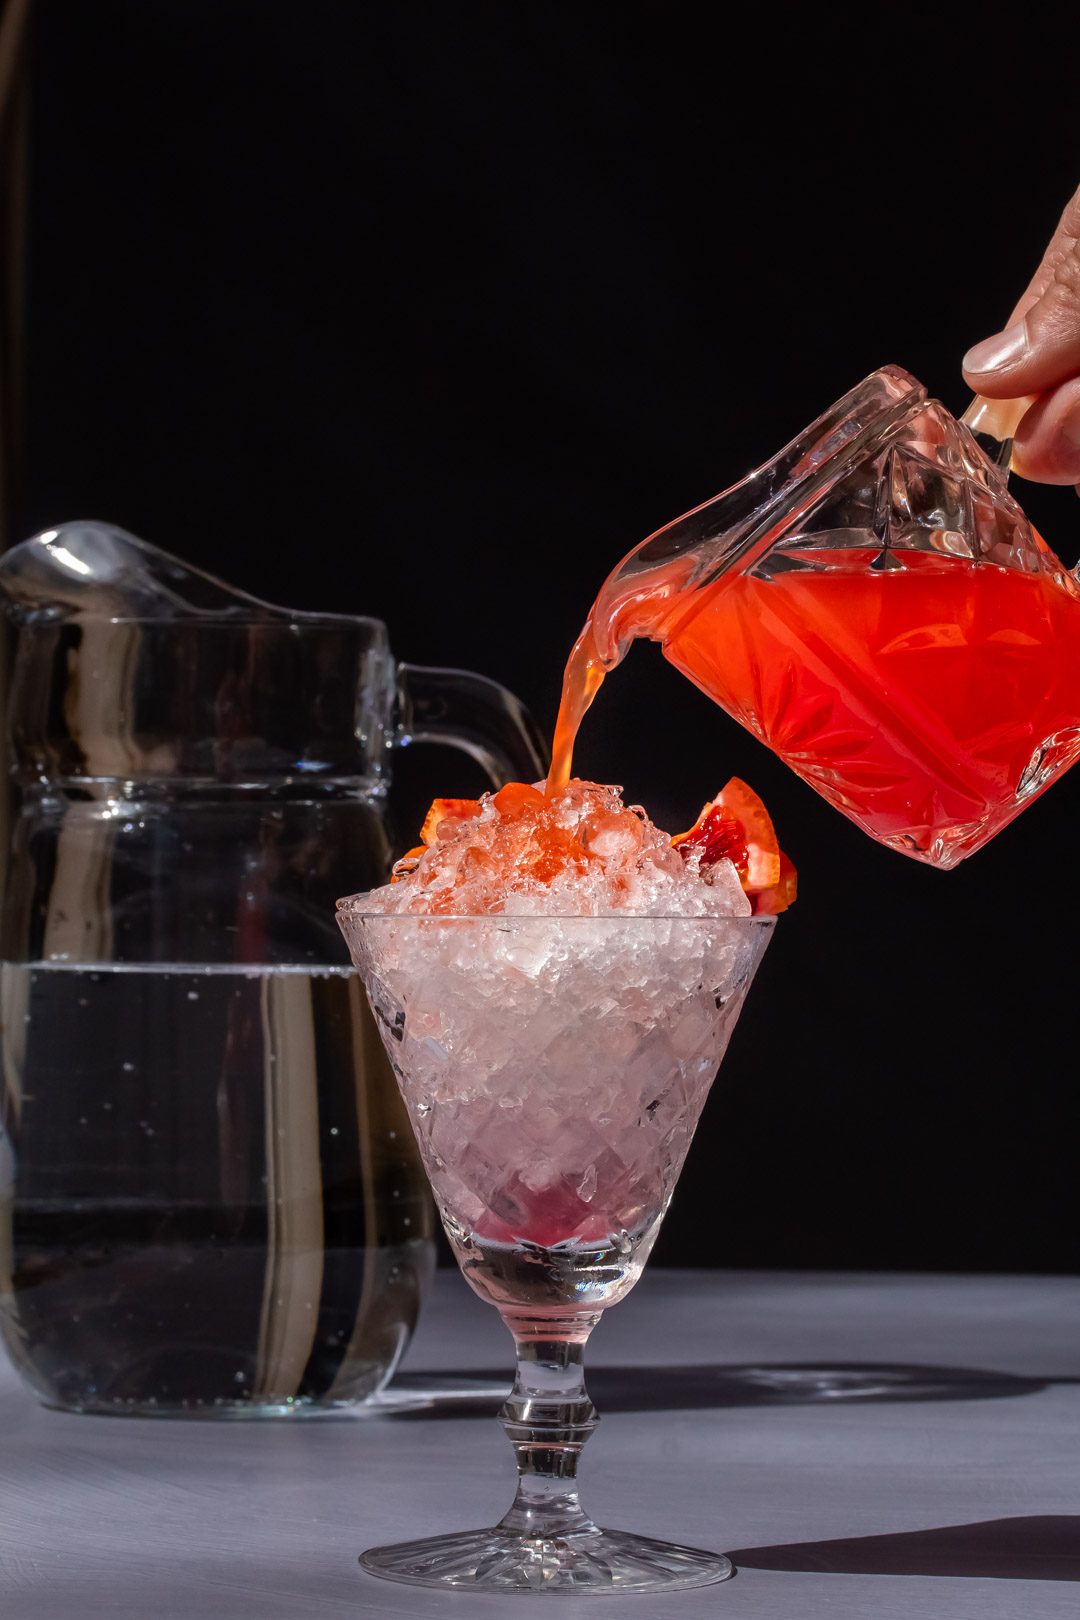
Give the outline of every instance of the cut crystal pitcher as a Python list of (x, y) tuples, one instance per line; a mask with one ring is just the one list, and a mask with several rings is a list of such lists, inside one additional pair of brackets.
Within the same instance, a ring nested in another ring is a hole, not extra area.
[(666, 657), (846, 815), (886, 846), (945, 869), (988, 842), (1080, 754), (1080, 586), (1035, 531), (1010, 493), (1000, 462), (908, 373), (891, 365), (868, 377), (776, 456), (737, 485), (652, 535), (629, 555), (605, 583), (578, 651), (593, 671), (585, 701), (636, 635), (660, 640)]
[(438, 740), (467, 750), (498, 784), (508, 776), (535, 779), (542, 767), (531, 721), (507, 691), (474, 674), (397, 665), (379, 620), (292, 612), (257, 601), (114, 528), (76, 523), (31, 539), (0, 558), (0, 592), (16, 629), (10, 712), (11, 751), (21, 800), (14, 824), (3, 915), (3, 1131), (0, 1135), (0, 1332), (20, 1371), (51, 1405), (108, 1412), (284, 1413), (354, 1404), (384, 1384), (409, 1335), (433, 1256), (433, 1223), (413, 1136), (333, 917), (343, 873), (366, 885), (385, 881), (393, 854), (387, 794), (395, 751), (409, 740)]

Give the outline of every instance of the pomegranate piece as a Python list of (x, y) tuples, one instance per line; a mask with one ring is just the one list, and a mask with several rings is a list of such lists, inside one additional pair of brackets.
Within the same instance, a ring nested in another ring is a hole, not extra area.
[(423, 846), (431, 846), (435, 841), (440, 827), (445, 823), (469, 819), (477, 815), (480, 809), (479, 801), (470, 799), (450, 798), (436, 798), (429, 809), (422, 826), (420, 835)]
[(685, 860), (695, 852), (699, 854), (701, 869), (714, 865), (725, 857), (733, 862), (745, 887), (749, 856), (746, 836), (741, 821), (717, 804), (711, 803), (705, 806), (699, 819), (689, 831), (672, 839), (672, 845)]

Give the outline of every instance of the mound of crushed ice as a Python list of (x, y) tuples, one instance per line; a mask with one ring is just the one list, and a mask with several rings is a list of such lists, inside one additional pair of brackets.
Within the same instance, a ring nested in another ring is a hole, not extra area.
[(618, 913), (658, 916), (749, 916), (751, 909), (732, 861), (724, 859), (702, 871), (697, 854), (685, 860), (640, 806), (625, 806), (620, 788), (574, 780), (549, 799), (537, 788), (514, 783), (480, 799), (476, 813), (447, 817), (438, 825), (433, 842), (416, 858), (398, 863), (393, 883), (347, 901), (346, 908), (391, 914), (603, 916)]

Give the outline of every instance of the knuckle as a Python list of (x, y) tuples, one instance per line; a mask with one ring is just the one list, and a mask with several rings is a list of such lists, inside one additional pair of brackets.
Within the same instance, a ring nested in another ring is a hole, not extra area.
[(1080, 312), (1080, 244), (1076, 243), (1057, 261), (1053, 271), (1052, 285), (1058, 297), (1074, 310)]

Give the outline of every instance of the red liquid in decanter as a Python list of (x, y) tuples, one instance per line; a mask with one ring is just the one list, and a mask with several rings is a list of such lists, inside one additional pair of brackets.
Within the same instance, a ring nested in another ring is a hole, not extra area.
[[(577, 728), (602, 680), (638, 636), (660, 641), (665, 657), (848, 817), (886, 846), (946, 870), (983, 845), (1080, 756), (1080, 587), (1032, 528), (1005, 487), (1005, 478), (959, 424), (905, 373), (890, 370), (882, 375), (908, 413), (897, 432), (895, 414), (877, 447), (848, 462), (831, 486), (822, 476), (807, 497), (804, 465), (816, 452), (813, 429), (785, 453), (812, 447), (788, 476), (776, 522), (752, 486), (777, 463), (659, 533), (626, 557), (605, 583), (568, 662), (553, 749), (552, 784), (566, 780)], [(730, 548), (721, 525), (707, 528), (710, 509), (724, 503), (725, 523), (734, 508), (744, 528)]]
[(1080, 748), (1080, 592), (1069, 577), (1022, 573), (985, 564), (912, 551), (895, 570), (871, 572), (866, 554), (853, 554), (848, 568), (835, 552), (823, 573), (790, 572), (769, 580), (742, 573), (719, 581), (664, 645), (665, 656), (840, 810), (881, 843), (947, 868), (986, 843), (1076, 758)]

